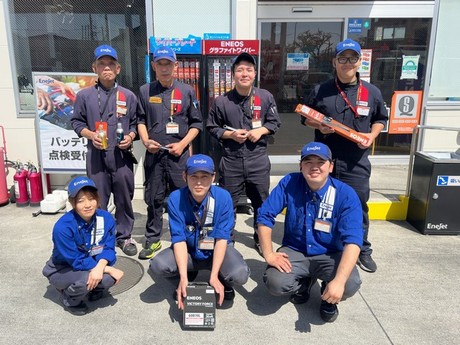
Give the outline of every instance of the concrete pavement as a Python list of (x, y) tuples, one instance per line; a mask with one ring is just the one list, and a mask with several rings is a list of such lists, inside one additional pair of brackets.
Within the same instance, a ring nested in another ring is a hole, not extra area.
[[(460, 265), (460, 236), (428, 236), (419, 234), (407, 222), (371, 221), (370, 237), (379, 271), (371, 274), (360, 271), (363, 284), (358, 294), (339, 305), (340, 314), (336, 322), (325, 325), (319, 316), (319, 285), (313, 287), (311, 300), (305, 305), (292, 305), (288, 299), (269, 295), (262, 282), (262, 276), (265, 266), (263, 260), (252, 247), (251, 215), (239, 213), (237, 219), (237, 249), (242, 253), (251, 269), (251, 275), (247, 284), (236, 289), (237, 293), (233, 306), (227, 309), (218, 309), (216, 318), (217, 324), (215, 331), (183, 331), (180, 326), (182, 315), (174, 303), (170, 286), (162, 281), (155, 282), (147, 272), (138, 284), (126, 292), (95, 302), (96, 309), (84, 316), (77, 317), (65, 312), (57, 301), (57, 294), (41, 274), (41, 269), (50, 255), (52, 246), (50, 236), (52, 227), (61, 214), (32, 217), (33, 208), (17, 208), (14, 204), (0, 207), (0, 232), (1, 236), (0, 271), (0, 344), (140, 344), (216, 344), (370, 344), (418, 344), (460, 344), (460, 279), (458, 274)], [(142, 200), (134, 200), (136, 219), (134, 237), (141, 241), (146, 215), (145, 206)], [(383, 178), (389, 185), (373, 186), (374, 193), (387, 194), (404, 194), (405, 184), (393, 189), (395, 183)], [(277, 218), (274, 240), (280, 244), (284, 216)], [(169, 233), (164, 231), (163, 246), (169, 246)], [(147, 271), (149, 262), (141, 261)], [(200, 273), (199, 278), (206, 279), (206, 274)], [(389, 171), (387, 166), (382, 172)]]

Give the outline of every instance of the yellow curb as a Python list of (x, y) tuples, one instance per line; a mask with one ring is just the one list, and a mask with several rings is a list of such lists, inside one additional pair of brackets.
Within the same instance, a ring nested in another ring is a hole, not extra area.
[(399, 201), (372, 201), (368, 202), (369, 212), (369, 220), (406, 220), (408, 207), (409, 197), (403, 195), (399, 195)]

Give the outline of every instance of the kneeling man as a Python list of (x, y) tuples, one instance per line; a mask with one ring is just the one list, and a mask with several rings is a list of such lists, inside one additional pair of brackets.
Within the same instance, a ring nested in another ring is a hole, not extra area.
[[(359, 289), (361, 282), (356, 265), (363, 239), (362, 212), (359, 198), (351, 187), (329, 176), (333, 168), (331, 151), (324, 143), (312, 142), (303, 147), (301, 153), (300, 172), (286, 175), (274, 189), (259, 210), (257, 222), (261, 248), (268, 266), (264, 275), (264, 281), (271, 294), (276, 295), (291, 294), (291, 303), (298, 304), (307, 302), (310, 296), (310, 290), (317, 280), (321, 280), (321, 299), (320, 316), (326, 322), (334, 322), (338, 315), (337, 303), (355, 294)], [(272, 232), (275, 222), (275, 218), (285, 207), (286, 209), (282, 246), (274, 253), (272, 242)]]
[(205, 269), (210, 270), (209, 284), (213, 286), (218, 296), (218, 304), (222, 306), (223, 300), (233, 300), (235, 294), (233, 286), (246, 284), (249, 276), (249, 269), (241, 254), (234, 248), (230, 236), (234, 223), (234, 214), (231, 196), (226, 190), (212, 185), (215, 175), (213, 161), (209, 156), (198, 154), (190, 157), (186, 163), (186, 169), (183, 176), (188, 185), (171, 193), (168, 200), (168, 212), (172, 246), (161, 252), (150, 261), (150, 268), (154, 276), (162, 276), (170, 279), (177, 286), (178, 308), (183, 309), (183, 300), (186, 296), (186, 288), (190, 280), (195, 278), (199, 270)]

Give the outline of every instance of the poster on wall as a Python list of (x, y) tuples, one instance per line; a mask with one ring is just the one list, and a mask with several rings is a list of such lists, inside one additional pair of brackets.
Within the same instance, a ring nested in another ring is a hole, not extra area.
[(286, 70), (308, 70), (309, 68), (309, 60), (310, 54), (306, 53), (288, 53), (287, 55)]
[(358, 71), (360, 75), (360, 79), (370, 82), (371, 70), (372, 53), (372, 49), (362, 49), (361, 52), (361, 64), (358, 70)]
[(422, 97), (422, 91), (395, 91), (392, 99), (389, 123), (389, 134), (412, 134), (413, 128), (419, 124), (421, 111)]
[(94, 85), (98, 77), (94, 74), (74, 73), (39, 72), (33, 72), (34, 92), (36, 96), (36, 114), (35, 123), (37, 144), (42, 171), (46, 173), (84, 173), (86, 169), (86, 153), (87, 139), (78, 137), (72, 128), (70, 121), (73, 115), (74, 103), (78, 92)]
[(401, 75), (400, 79), (418, 79), (417, 72), (418, 74), (418, 66), (420, 55), (411, 56), (403, 55), (402, 58), (402, 64)]

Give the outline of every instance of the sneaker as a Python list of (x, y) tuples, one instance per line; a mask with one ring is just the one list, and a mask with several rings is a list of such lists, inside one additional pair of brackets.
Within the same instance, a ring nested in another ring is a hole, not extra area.
[(96, 288), (96, 289), (91, 290), (88, 295), (88, 301), (94, 302), (95, 301), (99, 300), (103, 297), (104, 291), (104, 289), (100, 289)]
[(149, 247), (148, 245), (143, 248), (140, 252), (138, 258), (142, 260), (144, 260), (152, 258), (155, 254), (155, 253), (159, 251), (162, 247), (161, 241), (157, 241), (159, 242), (152, 243)]
[(63, 298), (61, 298), (61, 300), (63, 304), (65, 310), (76, 316), (82, 316), (88, 313), (88, 308), (86, 304), (82, 301), (77, 305), (76, 306), (72, 306), (68, 305), (68, 302)]
[(123, 240), (120, 241), (117, 241), (117, 246), (121, 248), (124, 254), (128, 255), (129, 256), (133, 256), (137, 254), (137, 249), (135, 240), (131, 238)]
[(338, 308), (336, 304), (331, 304), (323, 300), (321, 302), (320, 311), (320, 315), (323, 321), (332, 323), (333, 322), (337, 319), (339, 313)]
[(290, 297), (290, 302), (294, 304), (303, 304), (307, 302), (309, 300), (310, 296), (310, 291), (313, 285), (316, 283), (316, 279), (312, 279), (311, 277), (306, 277), (308, 278), (304, 278), (301, 286), (297, 292)]
[(360, 268), (365, 271), (371, 273), (375, 272), (377, 270), (377, 266), (375, 262), (372, 258), (370, 254), (365, 254), (361, 253), (359, 256), (357, 263)]

